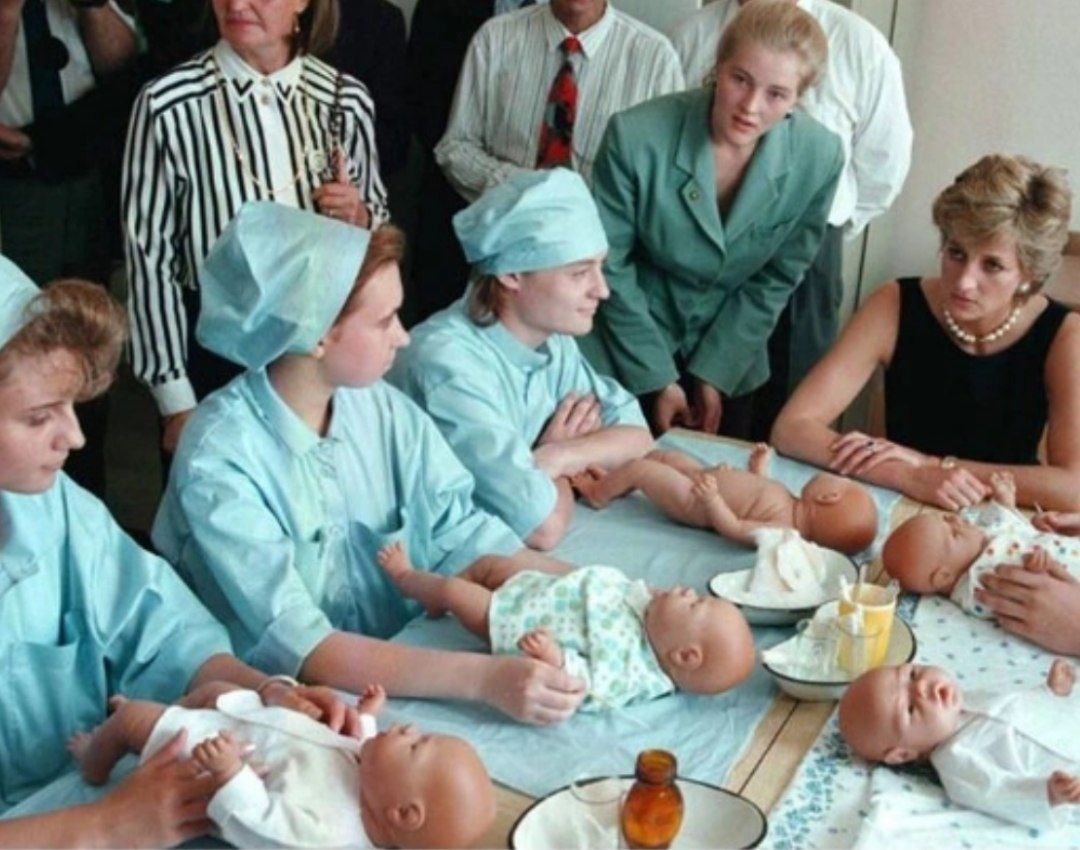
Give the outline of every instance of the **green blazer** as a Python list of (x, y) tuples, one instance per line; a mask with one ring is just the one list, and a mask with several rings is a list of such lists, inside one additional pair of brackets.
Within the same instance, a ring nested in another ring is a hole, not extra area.
[(792, 293), (817, 252), (844, 160), (839, 137), (799, 111), (778, 123), (759, 142), (727, 219), (722, 222), (715, 192), (715, 170), (708, 131), (712, 89), (697, 89), (652, 100), (612, 116), (595, 162), (592, 187), (611, 248), (604, 268), (612, 295), (599, 309), (593, 332), (578, 341), (592, 363), (638, 395), (664, 387), (678, 378), (677, 359), (689, 372), (731, 396), (743, 395), (762, 385), (769, 376), (767, 341)]

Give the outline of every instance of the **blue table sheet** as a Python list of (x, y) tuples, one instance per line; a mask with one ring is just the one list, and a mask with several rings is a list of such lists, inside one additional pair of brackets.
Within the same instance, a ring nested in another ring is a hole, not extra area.
[[(539, 728), (518, 724), (483, 706), (465, 703), (393, 699), (380, 719), (381, 728), (393, 722), (414, 722), (427, 730), (459, 735), (474, 743), (493, 777), (507, 786), (538, 797), (578, 777), (631, 772), (638, 751), (660, 746), (677, 754), (682, 776), (720, 784), (770, 705), (776, 690), (760, 666), (747, 683), (731, 692), (715, 697), (676, 694), (648, 703), (600, 715), (577, 715), (559, 726)], [(571, 530), (554, 555), (577, 564), (608, 563), (661, 588), (681, 583), (705, 593), (707, 581), (718, 572), (747, 568), (753, 564), (754, 553), (722, 539), (711, 532), (682, 527), (668, 521), (638, 493), (599, 511), (577, 505)], [(37, 813), (98, 799), (134, 767), (136, 760), (129, 756), (114, 772), (110, 785), (97, 789), (85, 784), (74, 770), (4, 814), (8, 817)], [(438, 648), (486, 651), (482, 643), (449, 618), (437, 621), (417, 619), (394, 640)], [(683, 450), (707, 463), (746, 464), (746, 448), (676, 433), (660, 439), (661, 446)], [(817, 471), (801, 463), (777, 457), (773, 465), (772, 475), (795, 492)], [(897, 493), (870, 487), (880, 510), (879, 544)], [(790, 630), (758, 627), (753, 631), (760, 650), (790, 635)]]
[[(726, 694), (710, 697), (678, 693), (653, 701), (598, 715), (579, 714), (559, 726), (538, 728), (518, 724), (481, 705), (393, 699), (385, 716), (395, 721), (415, 723), (426, 730), (459, 735), (474, 743), (495, 780), (524, 793), (540, 796), (564, 785), (576, 777), (631, 772), (637, 752), (657, 746), (675, 752), (682, 776), (720, 784), (771, 704), (776, 688), (760, 666), (748, 682)], [(568, 536), (553, 554), (578, 565), (601, 563), (617, 566), (629, 575), (661, 588), (683, 583), (705, 593), (707, 582), (718, 572), (749, 568), (754, 562), (754, 552), (725, 540), (712, 532), (675, 525), (637, 493), (598, 511), (578, 504)], [(422, 646), (484, 651), (482, 643), (449, 618), (437, 621), (417, 619), (394, 639)], [(744, 447), (675, 433), (659, 440), (662, 446), (682, 450), (709, 464), (745, 465), (748, 452)], [(771, 474), (795, 492), (818, 470), (777, 456)], [(870, 487), (879, 508), (879, 539), (898, 494)], [(787, 629), (757, 627), (753, 630), (759, 650), (773, 645), (791, 634)]]

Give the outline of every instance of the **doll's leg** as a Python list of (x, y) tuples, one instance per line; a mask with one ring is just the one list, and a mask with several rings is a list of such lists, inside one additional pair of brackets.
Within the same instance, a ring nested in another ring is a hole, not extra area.
[(488, 639), (488, 613), (493, 593), (485, 587), (463, 578), (455, 576), (443, 576), (414, 568), (400, 543), (396, 543), (381, 549), (377, 556), (379, 563), (401, 593), (408, 598), (415, 599), (429, 611), (446, 612), (454, 614), (466, 629), (484, 639)]
[[(594, 507), (605, 507), (612, 499), (620, 497), (636, 489), (642, 490), (646, 497), (670, 518), (679, 522), (692, 525), (704, 525), (704, 519), (690, 495), (692, 479), (674, 466), (666, 462), (650, 457), (635, 460), (608, 473), (593, 468), (571, 480), (572, 486)], [(694, 474), (701, 474), (703, 467), (699, 466), (693, 469)], [(591, 480), (585, 480), (585, 476), (591, 476)]]
[(1047, 683), (1051, 691), (1058, 696), (1066, 697), (1071, 694), (1075, 681), (1075, 671), (1073, 665), (1063, 658), (1056, 658), (1053, 663), (1048, 675)]
[(766, 443), (756, 443), (751, 449), (748, 459), (748, 471), (755, 474), (768, 477), (772, 460), (774, 455), (773, 449)]
[(69, 739), (68, 748), (81, 767), (84, 779), (90, 784), (98, 785), (106, 783), (115, 764), (127, 753), (140, 753), (148, 740), (153, 729), (166, 709), (164, 704), (140, 700), (129, 700), (122, 697), (114, 697), (110, 702), (114, 712), (90, 733), (78, 732)]
[(679, 451), (667, 449), (656, 449), (645, 455), (646, 459), (657, 461), (673, 468), (691, 478), (706, 468), (704, 465), (691, 456)]

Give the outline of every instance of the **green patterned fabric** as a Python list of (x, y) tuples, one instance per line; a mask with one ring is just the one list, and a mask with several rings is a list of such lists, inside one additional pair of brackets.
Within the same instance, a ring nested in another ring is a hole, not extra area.
[(489, 614), (489, 630), (493, 653), (518, 653), (517, 642), (524, 633), (539, 627), (547, 628), (564, 651), (564, 669), (587, 680), (589, 691), (581, 711), (602, 711), (661, 696), (675, 690), (674, 682), (662, 671), (645, 633), (643, 616), (652, 595), (643, 582), (629, 579), (618, 569), (605, 566), (587, 566), (563, 576), (527, 571), (516, 575), (494, 593)]

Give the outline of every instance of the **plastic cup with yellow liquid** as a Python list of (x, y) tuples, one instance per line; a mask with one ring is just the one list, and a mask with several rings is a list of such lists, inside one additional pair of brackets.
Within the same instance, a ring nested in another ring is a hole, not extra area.
[(851, 585), (843, 584), (837, 610), (839, 617), (848, 627), (840, 629), (837, 660), (839, 666), (853, 676), (880, 666), (885, 662), (890, 641), (899, 587), (894, 581), (887, 586), (861, 582)]

